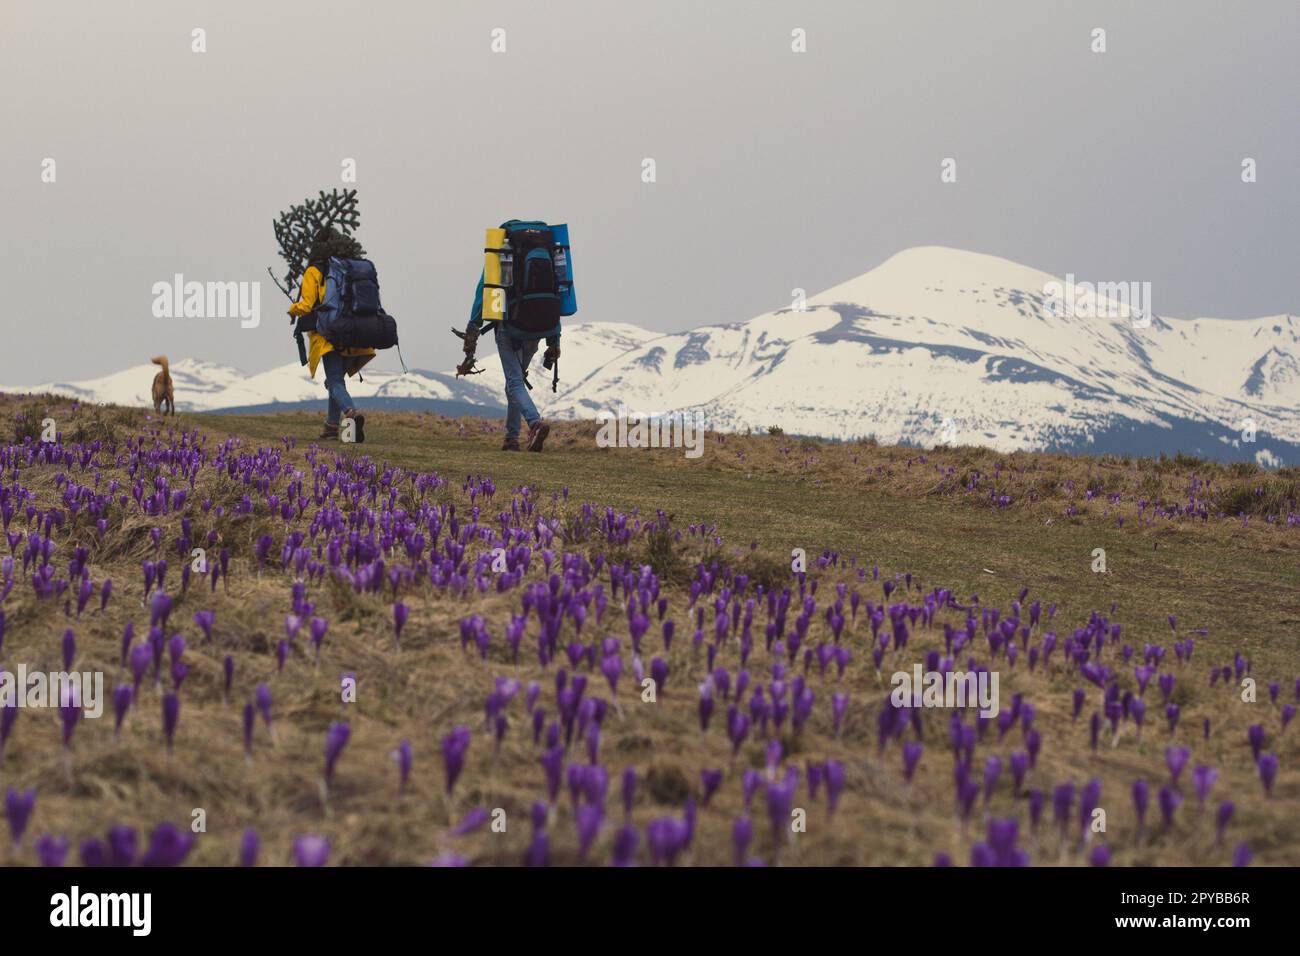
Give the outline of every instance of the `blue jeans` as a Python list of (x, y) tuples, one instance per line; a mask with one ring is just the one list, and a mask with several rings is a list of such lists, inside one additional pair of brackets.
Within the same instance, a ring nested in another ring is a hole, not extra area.
[(322, 356), (321, 360), (325, 375), (324, 383), (328, 394), (327, 424), (334, 425), (339, 424), (342, 411), (353, 408), (354, 404), (345, 384), (346, 359), (336, 351), (331, 351)]
[(507, 408), (506, 439), (518, 439), (521, 429), (521, 417), (531, 425), (541, 418), (531, 398), (524, 380), (524, 374), (538, 347), (538, 341), (516, 343), (498, 325), (495, 333), (498, 350), (506, 383)]

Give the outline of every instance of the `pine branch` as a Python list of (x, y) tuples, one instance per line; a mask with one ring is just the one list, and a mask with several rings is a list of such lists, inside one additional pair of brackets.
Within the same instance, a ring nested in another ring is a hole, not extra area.
[(286, 263), (283, 286), (277, 281), (277, 287), (292, 297), (286, 290), (297, 287), (308, 264), (308, 258), (316, 235), (324, 228), (333, 228), (346, 235), (351, 235), (359, 226), (357, 191), (334, 188), (328, 194), (321, 189), (316, 199), (308, 199), (279, 214), (279, 218), (273, 221), (273, 229), (281, 257)]

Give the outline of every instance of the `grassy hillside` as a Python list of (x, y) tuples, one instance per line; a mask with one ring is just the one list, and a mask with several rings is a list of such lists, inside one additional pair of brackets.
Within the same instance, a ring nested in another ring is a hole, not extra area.
[[(12, 726), (0, 771), (0, 786), (38, 791), (23, 845), (0, 859), (31, 864), (38, 835), (66, 835), (74, 863), (81, 843), (118, 824), (138, 828), (141, 847), (160, 820), (188, 829), (196, 807), (207, 816), (188, 861), (234, 864), (245, 828), (258, 830), (264, 863), (290, 863), (294, 838), (315, 833), (330, 840), (332, 863), (421, 863), (451, 853), (475, 864), (578, 863), (580, 822), (590, 830), (587, 860), (605, 864), (626, 840), (621, 787), (625, 768), (635, 768), (636, 862), (733, 863), (733, 827), (745, 810), (745, 770), (753, 770), (748, 858), (791, 864), (915, 864), (983, 858), (989, 819), (1019, 821), (1018, 845), (1034, 864), (1083, 864), (1103, 844), (1115, 865), (1228, 864), (1243, 842), (1259, 864), (1300, 863), (1300, 747), (1282, 715), (1300, 691), (1300, 474), (1179, 459), (1150, 461), (826, 444), (777, 436), (709, 436), (698, 461), (672, 449), (598, 449), (593, 425), (559, 425), (542, 455), (500, 453), (500, 423), (411, 413), (378, 414), (364, 446), (311, 447), (319, 415), (187, 416), (152, 422), (143, 412), (31, 400), (5, 402), (4, 494), (14, 506), (0, 554), (15, 557), (0, 666), (60, 670), (65, 631), (74, 632), (77, 670), (103, 670), (108, 690), (133, 678), (121, 661), (124, 627), (148, 647), (151, 616), (142, 563), (168, 561), (162, 588), (173, 604), (161, 638), (184, 637), (180, 714), (169, 756), (161, 723), (171, 658), (164, 654), (158, 687), (151, 666), (116, 740), (111, 705), (100, 720), (81, 720), (66, 751), (57, 710), (24, 710)], [(975, 632), (951, 666), (997, 671), (1004, 711), (1021, 695), (1015, 726), (989, 721), (955, 760), (947, 708), (881, 724), (891, 674), (924, 662), (971, 619)], [(768, 649), (769, 601), (756, 587), (791, 591), (782, 648), (809, 607), (802, 648), (780, 659), (791, 713), (804, 675), (806, 720), (751, 728), (733, 755), (720, 673), (707, 732), (700, 729), (700, 701), (711, 644), (730, 690), (749, 672), (740, 712), (749, 717), (756, 687), (770, 702), (776, 648)], [(555, 721), (563, 760), (558, 795), (536, 840), (532, 804), (548, 799), (543, 757)], [(22, 558), (52, 510), (49, 597), (40, 597)], [(614, 593), (610, 565), (625, 566), (649, 621), (635, 662), (624, 588)], [(250, 758), (244, 755), (241, 714), (261, 683), (271, 691), (274, 740), (258, 714)], [(441, 742), (458, 725), (471, 731), (464, 770), (448, 798)], [(560, 622), (552, 661), (539, 664), (540, 607), (553, 586)], [(1097, 780), (1107, 829), (1080, 839), (1080, 794)], [(350, 728), (329, 789), (322, 787), (326, 734), (334, 721)], [(505, 811), (506, 831), (449, 832), (474, 808)], [(1280, 768), (1267, 796), (1247, 733), (1255, 724)], [(881, 610), (878, 635), (895, 635), (889, 612), (925, 611), (887, 644), (878, 671), (870, 610)], [(1145, 701), (1143, 727), (1122, 704), (1111, 733), (1102, 685)], [(180, 585), (180, 567), (198, 546), (224, 575)], [(650, 677), (655, 657), (669, 668), (655, 703), (643, 702), (635, 667)], [(827, 763), (845, 778), (836, 813), (828, 813), (826, 783), (809, 790)], [(484, 703), (501, 685), (508, 692), (499, 746)], [(1013, 754), (1026, 752), (1032, 735), (1042, 746), (1019, 788), (1012, 783)], [(1134, 676), (1149, 644), (1165, 651), (1143, 695)], [(1014, 664), (998, 644), (999, 620), (1021, 618)], [(1139, 835), (1131, 788), (1139, 778), (1151, 785), (1145, 831)], [(405, 738), (415, 758), (403, 795), (393, 753)], [(1172, 674), (1178, 725), (1168, 731), (1160, 676)], [(848, 660), (840, 677), (833, 659), (837, 598)], [(1198, 765), (1219, 773), (1201, 810), (1194, 780)], [(1166, 765), (1167, 746), (1191, 750), (1175, 786)], [(904, 779), (902, 748), (918, 741), (924, 750), (910, 783)], [(527, 615), (516, 664), (506, 636), (512, 615)], [(1064, 829), (1053, 818), (1058, 787), (1074, 785)], [(525, 698), (534, 680), (543, 717), (538, 744)], [(1070, 660), (1069, 644), (1101, 631), (1086, 660)], [(56, 419), (60, 444), (39, 446), (39, 421)], [(806, 811), (806, 832), (791, 833), (785, 799)], [(1235, 806), (1221, 843), (1213, 819), (1223, 799)], [(753, 598), (751, 643), (742, 669), (744, 603)], [(311, 617), (327, 623), (318, 663), (310, 641)], [(789, 568), (794, 548), (808, 555), (804, 588)], [(487, 639), (484, 660), (465, 624), (477, 615)], [(1258, 682), (1257, 701), (1245, 703), (1237, 671)], [(393, 597), (410, 611), (397, 646)], [(959, 811), (959, 766), (972, 804), (967, 821)], [(1159, 790), (1182, 802), (1164, 826)], [(607, 657), (621, 669), (615, 694), (601, 671)], [(596, 771), (588, 770), (591, 725), (599, 722)], [(492, 568), (495, 547), (509, 550), (506, 578)], [(1044, 800), (1040, 825), (1030, 827), (1031, 791)], [(723, 774), (707, 804), (701, 771)], [(356, 675), (355, 702), (342, 701), (342, 676)], [(570, 698), (576, 673), (588, 678), (583, 704)], [(222, 691), (225, 658), (235, 665), (228, 705)], [(658, 601), (676, 633), (665, 651)], [(1094, 712), (1104, 719), (1095, 751), (1088, 730)], [(848, 696), (837, 734), (831, 700)], [(209, 640), (193, 615), (214, 612)], [(1095, 549), (1105, 549), (1106, 573), (1094, 573)], [(1045, 663), (1041, 653), (1049, 631), (1058, 644)], [(1072, 720), (1075, 688), (1085, 691), (1080, 715)], [(1210, 668), (1234, 669), (1211, 687)], [(91, 592), (77, 615), (83, 573)], [(770, 740), (782, 746), (769, 776)], [(781, 811), (775, 840), (768, 810)]]

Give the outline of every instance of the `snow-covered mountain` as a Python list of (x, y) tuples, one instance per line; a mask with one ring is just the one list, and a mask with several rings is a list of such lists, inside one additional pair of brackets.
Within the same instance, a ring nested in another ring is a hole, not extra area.
[[(445, 372), (412, 369), (405, 373), (390, 367), (397, 364), (396, 352), (382, 353), (361, 374), (361, 380), (348, 379), (349, 392), (359, 404), (391, 408), (423, 408), (450, 414), (500, 415), (504, 408), (504, 383), (493, 337), (487, 334), (479, 341), (478, 362), (484, 373), (457, 379), (452, 368)], [(235, 368), (183, 357), (170, 364), (178, 412), (255, 411), (301, 407), (324, 408), (323, 373), (318, 369), (315, 381), (297, 361), (251, 375)], [(578, 377), (577, 370), (590, 371), (656, 335), (631, 325), (615, 323), (588, 324), (576, 323), (563, 329), (561, 371), (564, 382)], [(69, 382), (47, 382), (36, 385), (0, 387), (0, 391), (12, 393), (58, 393), (88, 402), (135, 406), (151, 406), (151, 384), (159, 367), (147, 362), (100, 378)], [(539, 357), (529, 376), (536, 389), (549, 395), (550, 373), (541, 368)], [(446, 355), (458, 360), (461, 356), (458, 345), (449, 334)]]
[[(295, 362), (252, 375), (230, 367), (185, 357), (170, 365), (178, 411), (250, 410), (310, 403), (323, 407), (324, 391), (320, 369), (315, 380), (308, 377), (307, 369)], [(378, 369), (362, 371), (363, 380), (349, 379), (349, 390), (355, 399), (390, 399), (409, 402), (413, 408), (423, 402), (465, 403), (491, 410), (502, 404), (494, 389), (466, 380), (455, 380), (453, 375), (416, 370), (405, 373)], [(4, 387), (0, 392), (51, 392), (77, 398), (88, 403), (102, 403), (135, 406), (151, 406), (151, 384), (159, 366), (146, 363), (100, 378), (74, 382), (51, 382), (34, 386)]]
[(997, 257), (939, 247), (920, 247), (900, 252), (872, 271), (808, 299), (806, 311), (780, 310), (741, 323), (711, 326), (654, 338), (593, 371), (565, 393), (553, 415), (589, 418), (623, 403), (632, 413), (702, 408), (709, 427), (725, 430), (777, 426), (788, 432), (846, 439), (871, 435), (884, 442), (982, 444), (1002, 450), (1031, 449), (1148, 454), (1179, 451), (1217, 458), (1300, 462), (1300, 317), (1282, 316), (1243, 321), (1152, 317), (1144, 329), (1128, 318), (1078, 318), (1059, 314), (1044, 290), (1059, 279)]
[[(1241, 321), (1152, 317), (1145, 328), (1127, 318), (1082, 318), (1066, 315), (1045, 293), (1056, 277), (997, 257), (939, 247), (905, 249), (867, 273), (808, 299), (804, 310), (783, 309), (742, 322), (661, 335), (620, 323), (577, 323), (564, 327), (560, 391), (554, 396), (539, 358), (531, 374), (544, 415), (560, 418), (591, 418), (624, 405), (632, 414), (701, 409), (710, 429), (780, 428), (789, 433), (848, 439), (872, 435), (882, 442), (980, 444), (1006, 451), (1021, 449), (1151, 454), (1182, 452), (1227, 460), (1252, 459), (1267, 464), (1300, 462), (1300, 317), (1289, 315)], [(478, 350), (484, 374), (457, 380), (451, 371), (384, 371), (397, 357), (384, 355), (349, 389), (360, 404), (433, 409), (452, 414), (500, 414), (504, 401), (493, 339), (486, 337)], [(323, 387), (295, 363), (250, 376), (231, 368), (184, 358), (172, 364), (178, 410), (201, 411), (323, 405)], [(2, 390), (59, 392), (90, 401), (147, 406), (155, 367), (147, 363), (100, 379)], [(442, 358), (450, 365), (460, 357), (452, 342)]]

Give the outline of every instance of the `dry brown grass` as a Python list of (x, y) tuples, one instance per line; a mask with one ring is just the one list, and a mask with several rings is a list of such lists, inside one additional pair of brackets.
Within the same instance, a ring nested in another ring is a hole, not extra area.
[[(1049, 792), (1057, 783), (1099, 777), (1116, 864), (1222, 864), (1242, 839), (1264, 864), (1300, 863), (1300, 776), (1295, 724), (1283, 735), (1263, 684), (1279, 680), (1287, 702), (1299, 671), (1300, 590), (1296, 586), (1295, 470), (1270, 473), (1200, 462), (1072, 458), (959, 448), (933, 451), (815, 442), (779, 436), (709, 436), (705, 459), (595, 448), (595, 425), (560, 424), (543, 456), (501, 454), (498, 424), (410, 413), (377, 416), (370, 445), (343, 451), (454, 479), (435, 494), (466, 511), (465, 474), (491, 474), (499, 487), (484, 516), (508, 509), (513, 487), (529, 483), (544, 515), (569, 522), (582, 501), (673, 513), (675, 527), (716, 522), (719, 536), (642, 536), (626, 554), (659, 570), (677, 627), (667, 691), (655, 705), (641, 703), (626, 669), (600, 752), (611, 774), (608, 821), (621, 820), (617, 775), (630, 764), (642, 775), (632, 822), (643, 825), (700, 793), (701, 768), (727, 768), (723, 789), (699, 815), (692, 862), (730, 863), (730, 828), (741, 808), (740, 770), (762, 765), (764, 741), (752, 737), (732, 766), (721, 701), (708, 734), (698, 731), (695, 687), (704, 676), (703, 652), (692, 649), (684, 596), (695, 562), (706, 555), (787, 587), (789, 547), (805, 547), (811, 560), (827, 548), (891, 575), (913, 570), (924, 587), (947, 586), (1005, 608), (1023, 585), (1045, 603), (1059, 603), (1055, 629), (1066, 632), (1117, 600), (1126, 643), (1169, 642), (1165, 614), (1178, 613), (1181, 629), (1205, 626), (1192, 666), (1173, 665), (1183, 712), (1176, 739), (1223, 773), (1212, 798), (1238, 802), (1227, 848), (1214, 845), (1211, 807), (1199, 814), (1184, 771), (1185, 801), (1173, 831), (1136, 839), (1128, 786), (1138, 776), (1163, 783), (1164, 726), (1154, 685), (1142, 740), (1128, 730), (1091, 753), (1085, 726), (1099, 695), (1093, 689), (1078, 725), (1069, 720), (1070, 692), (1083, 681), (1060, 670), (1002, 669), (1002, 702), (1019, 692), (1035, 705), (1045, 747), (1027, 785)], [(393, 639), (391, 599), (313, 583), (308, 597), (331, 623), (319, 668), (303, 636), (280, 674), (274, 654), (289, 610), (291, 577), (278, 569), (284, 522), (265, 513), (217, 518), (251, 490), (205, 469), (189, 498), (196, 542), (213, 530), (232, 554), (230, 575), (214, 592), (196, 578), (173, 612), (171, 628), (189, 641), (180, 727), (172, 757), (162, 745), (159, 692), (148, 678), (119, 741), (113, 741), (111, 715), (79, 725), (68, 773), (55, 712), (23, 711), (0, 769), (0, 785), (39, 789), (26, 850), (9, 861), (31, 863), (30, 840), (42, 832), (66, 833), (75, 843), (120, 822), (147, 830), (162, 819), (187, 826), (196, 807), (207, 812), (192, 862), (232, 864), (243, 828), (259, 829), (267, 862), (288, 863), (292, 838), (312, 831), (330, 837), (334, 863), (421, 863), (451, 848), (479, 863), (518, 864), (529, 841), (528, 807), (543, 794), (539, 754), (519, 697), (509, 706), (510, 732), (498, 751), (483, 730), (483, 701), (498, 675), (542, 683), (541, 708), (555, 714), (554, 670), (537, 666), (533, 621), (515, 667), (501, 635), (519, 593), (451, 596), (424, 587), (401, 595), (412, 609), (399, 651)], [(878, 755), (875, 718), (892, 670), (908, 668), (943, 641), (941, 631), (920, 631), (875, 674), (862, 621), (845, 637), (855, 656), (843, 682), (811, 672), (817, 707), (801, 736), (781, 735), (789, 760), (842, 759), (849, 779), (835, 818), (801, 786), (795, 804), (808, 808), (808, 832), (783, 843), (779, 859), (792, 864), (928, 864), (938, 850), (964, 862), (983, 825), (955, 821), (945, 712), (925, 714), (925, 755), (913, 784), (904, 786), (897, 742)], [(68, 519), (54, 561), (62, 571), (76, 542), (89, 546), (92, 579), (113, 578), (115, 596), (102, 614), (97, 593), (81, 619), (65, 616), (63, 600), (39, 602), (21, 579), (7, 601), (3, 665), (57, 671), (63, 630), (77, 633), (79, 670), (103, 670), (108, 690), (122, 679), (118, 645), (126, 623), (148, 632), (139, 563), (154, 552), (148, 529), (162, 525), (167, 552), (179, 518), (151, 519), (128, 510), (112, 516), (101, 539), (88, 517)], [(53, 414), (67, 437), (127, 446), (198, 428), (209, 449), (235, 435), (247, 451), (272, 445), (303, 469), (313, 416), (195, 417), (160, 423), (139, 412), (27, 399), (0, 403), (4, 413)], [(457, 723), (475, 730), (467, 765), (452, 802), (444, 799), (438, 741)], [(1207, 686), (1206, 672), (1239, 649), (1252, 660), (1261, 703), (1245, 705), (1231, 689)], [(239, 709), (263, 680), (275, 696), (276, 741), (258, 721), (252, 761), (243, 758)], [(1264, 798), (1244, 737), (1251, 723), (1263, 723), (1283, 765), (1272, 798)], [(1184, 504), (1195, 475), (1212, 518), (1138, 520), (1137, 499)], [(353, 729), (327, 802), (320, 787), (325, 729), (341, 718)], [(451, 838), (447, 826), (474, 805), (506, 810), (508, 831)], [(58, 504), (57, 472), (88, 482), (76, 468), (23, 468), (17, 477), (43, 509)], [(1046, 822), (1031, 847), (1035, 864), (1080, 863), (1076, 847)], [(460, 650), (457, 622), (469, 612), (484, 615), (494, 638), (487, 662)], [(570, 802), (564, 787), (551, 827), (554, 862), (577, 862)], [(842, 565), (818, 571), (820, 600), (841, 580), (879, 602), (880, 590)], [(416, 748), (411, 787), (399, 798), (391, 752), (404, 737)], [(1024, 818), (1024, 798), (1012, 795), (1006, 769), (987, 813)], [(985, 755), (1023, 748), (1018, 729), (998, 744), (995, 729), (976, 751), (976, 776)], [(754, 807), (757, 855), (773, 858), (761, 788)], [(831, 735), (829, 697), (837, 689), (851, 695), (842, 735)], [(762, 608), (755, 612), (754, 682), (766, 683)], [(269, 569), (258, 575), (252, 545), (265, 532), (276, 537)], [(222, 660), (229, 653), (237, 662), (232, 703), (221, 702)], [(1092, 547), (1106, 547), (1113, 573), (1100, 577), (1087, 570)], [(199, 608), (217, 612), (210, 645), (190, 620)], [(603, 633), (628, 639), (618, 602), (612, 600)], [(358, 678), (357, 702), (341, 703), (338, 680), (349, 672)], [(608, 860), (614, 827), (606, 826), (592, 858)], [(172, 552), (167, 589), (176, 594), (180, 559)], [(718, 658), (735, 675), (734, 637)], [(652, 626), (646, 658), (663, 651)], [(1199, 732), (1205, 716), (1214, 722), (1208, 743)], [(811, 638), (826, 631), (819, 606)], [(608, 695), (598, 670), (590, 692)], [(102, 483), (124, 472), (105, 467)]]

